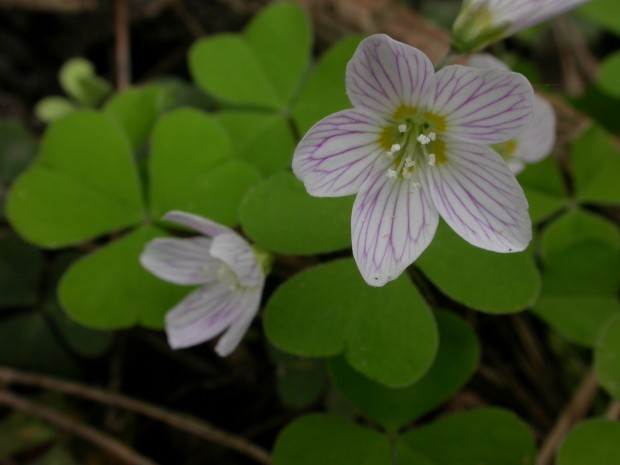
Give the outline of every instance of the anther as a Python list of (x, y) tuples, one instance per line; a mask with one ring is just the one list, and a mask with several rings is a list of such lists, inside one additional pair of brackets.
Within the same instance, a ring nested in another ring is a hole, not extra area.
[(421, 134), (417, 137), (417, 141), (423, 145), (427, 145), (431, 140), (429, 137), (423, 134)]
[(393, 153), (397, 152), (401, 149), (401, 145), (396, 143), (391, 146), (390, 152)]
[(431, 131), (428, 135), (428, 136), (431, 141), (435, 141), (436, 139), (436, 133), (432, 132)]
[(389, 169), (386, 174), (388, 178), (394, 178), (398, 175), (397, 174), (396, 170), (390, 169)]
[(405, 124), (400, 124), (398, 127), (398, 129), (401, 134), (405, 133), (407, 129), (407, 125)]
[(405, 160), (405, 167), (407, 168), (415, 166), (416, 163), (417, 162), (409, 157), (408, 156)]
[(433, 153), (432, 153), (428, 155), (428, 164), (431, 166), (435, 166), (436, 162), (436, 155)]

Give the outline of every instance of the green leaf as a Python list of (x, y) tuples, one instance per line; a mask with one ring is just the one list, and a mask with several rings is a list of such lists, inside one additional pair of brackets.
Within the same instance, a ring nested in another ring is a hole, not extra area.
[(106, 102), (103, 112), (111, 117), (119, 124), (126, 135), (129, 139), (131, 146), (134, 152), (141, 148), (146, 142), (151, 132), (152, 128), (159, 113), (159, 101), (161, 93), (161, 88), (156, 85), (150, 85), (145, 87), (128, 89), (123, 92), (116, 94)]
[[(403, 445), (428, 458), (438, 465), (533, 465), (535, 456), (535, 443), (531, 433), (526, 425), (514, 414), (504, 410), (492, 408), (484, 408), (442, 417), (429, 425), (407, 433), (401, 437)], [(597, 463), (585, 461), (581, 463)]]
[(94, 106), (98, 104), (108, 95), (112, 92), (112, 86), (105, 80), (97, 76), (93, 64), (89, 61), (82, 58), (73, 58), (65, 63), (60, 70), (59, 75), (60, 84), (65, 92), (71, 97), (83, 105)]
[(159, 219), (168, 212), (174, 210), (181, 210), (201, 215), (232, 227), (238, 222), (237, 213), (238, 205), (249, 187), (257, 181), (260, 176), (257, 171), (245, 162), (232, 159), (230, 143), (226, 134), (214, 118), (208, 116), (201, 111), (190, 109), (180, 109), (167, 114), (158, 121), (153, 132), (152, 149), (149, 163), (151, 210), (154, 218)]
[(105, 116), (92, 112), (79, 112), (68, 116), (50, 126), (44, 137), (38, 157), (30, 168), (19, 177), (12, 186), (7, 202), (7, 214), (14, 228), (26, 239), (42, 247), (56, 248), (75, 244), (138, 223), (142, 217), (142, 198), (137, 170), (126, 139), (112, 120)]
[(23, 242), (19, 237), (12, 233), (8, 233), (0, 239), (0, 307), (35, 305), (38, 295), (43, 258), (39, 250)]
[(530, 214), (533, 223), (537, 223), (551, 216), (565, 206), (567, 202), (567, 195), (557, 162), (553, 157), (548, 157), (538, 163), (529, 165), (518, 175), (518, 179), (525, 192), (529, 205)]
[(557, 465), (582, 465), (586, 464), (599, 465), (618, 465), (618, 460), (620, 456), (620, 423), (608, 420), (600, 419), (593, 419), (581, 423), (572, 430), (561, 445), (557, 455)]
[(351, 247), (350, 221), (354, 197), (334, 198), (316, 198), (309, 195), (301, 182), (288, 172), (280, 172), (261, 182), (248, 192), (240, 207), (240, 220), (245, 233), (257, 244), (266, 250), (282, 254), (308, 255), (331, 252)]
[(620, 36), (620, 18), (617, 13), (617, 4), (616, 0), (595, 0), (597, 1), (588, 2), (577, 10), (581, 15), (599, 24), (608, 30)]
[(436, 313), (440, 343), (436, 357), (429, 371), (418, 381), (409, 387), (398, 389), (391, 389), (374, 382), (352, 370), (341, 357), (330, 360), (330, 373), (337, 387), (359, 408), (389, 431), (395, 431), (431, 411), (453, 395), (465, 384), (477, 367), (479, 356), (479, 346), (475, 335), (469, 326), (460, 318), (448, 312), (443, 311)]
[(46, 123), (51, 123), (77, 111), (78, 109), (74, 103), (64, 97), (58, 96), (50, 96), (44, 98), (37, 103), (34, 109), (34, 113), (38, 119)]
[(620, 286), (620, 254), (605, 244), (596, 242), (582, 242), (555, 254), (547, 263), (542, 278), (542, 291), (539, 299), (534, 306), (533, 312), (545, 321), (557, 331), (572, 342), (590, 347), (595, 343), (602, 327), (612, 316), (620, 314), (620, 302), (617, 297), (617, 292)]
[(618, 401), (620, 401), (620, 314), (607, 322), (598, 338), (594, 354), (595, 358), (595, 369), (600, 384), (608, 393)]
[(0, 365), (6, 365), (25, 370), (45, 373), (68, 377), (75, 377), (78, 372), (78, 367), (75, 361), (63, 348), (46, 321), (40, 313), (33, 312), (14, 315), (0, 321)]
[(620, 232), (614, 223), (607, 220), (600, 216), (581, 209), (574, 209), (566, 213), (561, 217), (552, 222), (543, 232), (541, 239), (541, 250), (543, 257), (547, 260), (553, 255), (559, 253), (568, 248), (581, 242), (597, 241), (606, 244), (613, 250), (620, 250)]
[(309, 21), (298, 6), (287, 3), (277, 3), (261, 11), (246, 28), (244, 34), (222, 34), (200, 40), (191, 48), (189, 56), (190, 69), (195, 82), (206, 91), (228, 102), (270, 108), (286, 108), (298, 88), (302, 76), (306, 69), (311, 45)]
[(620, 153), (616, 150), (609, 134), (599, 126), (592, 126), (581, 135), (572, 146), (571, 159), (573, 165), (576, 196), (579, 201), (585, 203), (593, 203), (609, 205), (620, 205), (620, 185), (617, 174), (620, 170)]
[(27, 450), (37, 448), (51, 441), (57, 436), (57, 432), (50, 426), (43, 422), (35, 420), (31, 417), (19, 412), (14, 412), (3, 418), (0, 422), (0, 457), (4, 458)]
[(312, 34), (310, 22), (304, 11), (297, 5), (286, 2), (277, 2), (266, 8), (249, 23), (244, 32), (245, 39), (257, 58), (266, 75), (272, 84), (282, 102), (290, 102), (295, 95), (300, 85), (301, 80), (308, 68), (312, 43)]
[(347, 97), (345, 86), (345, 72), (346, 66), (362, 38), (361, 36), (351, 36), (337, 43), (323, 54), (308, 79), (293, 110), (293, 117), (302, 136), (314, 124), (327, 115), (352, 106)]
[(227, 131), (230, 137), (233, 151), (237, 156), (253, 165), (266, 175), (272, 174), (290, 166), (295, 143), (286, 119), (282, 115), (239, 111), (224, 111), (216, 114), (216, 118)]
[(279, 287), (268, 302), (264, 322), (266, 332), (272, 343), (283, 350), (300, 356), (321, 357), (337, 355), (343, 352), (351, 365), (365, 375), (384, 384), (394, 387), (406, 386), (417, 380), (429, 369), (437, 351), (437, 331), (433, 317), (426, 303), (407, 277), (403, 276), (381, 288), (370, 287), (363, 281), (352, 258), (334, 261), (302, 271)]
[(620, 98), (620, 84), (617, 79), (620, 74), (620, 52), (616, 52), (606, 57), (604, 61), (602, 62), (598, 71), (597, 79), (597, 83), (600, 88), (607, 93), (617, 98)]
[(527, 252), (505, 254), (495, 253), (477, 248), (464, 241), (442, 222), (430, 246), (415, 263), (428, 278), (443, 292), (456, 301), (475, 309), (490, 313), (500, 314), (514, 312), (524, 309), (534, 302), (540, 290), (540, 276), (531, 255)]
[(146, 226), (135, 230), (116, 241), (75, 262), (63, 276), (59, 285), (58, 292), (60, 303), (71, 318), (88, 327), (103, 329), (112, 329), (128, 327), (138, 323), (154, 328), (163, 328), (163, 315), (188, 293), (188, 288), (173, 285), (157, 279), (139, 265), (139, 257), (146, 243), (153, 238), (166, 235), (161, 231)]
[(371, 430), (333, 416), (317, 414), (305, 416), (288, 425), (278, 436), (273, 453), (273, 465), (392, 465), (390, 446), (387, 438)]

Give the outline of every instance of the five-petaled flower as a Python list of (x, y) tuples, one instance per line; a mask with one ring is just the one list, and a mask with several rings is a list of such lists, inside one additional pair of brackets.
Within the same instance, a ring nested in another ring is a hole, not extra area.
[(585, 3), (590, 0), (464, 0), (463, 6), (453, 26), (451, 47), (458, 52), (467, 53), (481, 50), (487, 46), (511, 35), (521, 30), (544, 21)]
[[(556, 137), (556, 115), (551, 105), (542, 97), (535, 95), (534, 100), (534, 107), (532, 119), (528, 127), (516, 137), (503, 143), (493, 145), (494, 149), (503, 157), (514, 174), (518, 174), (528, 164), (536, 163), (549, 155), (553, 148)], [(467, 61), (467, 65), (482, 69), (496, 69), (505, 71), (509, 70), (508, 66), (500, 60), (490, 54), (473, 54)]]
[(140, 258), (141, 264), (159, 278), (180, 285), (202, 285), (169, 311), (165, 318), (165, 327), (170, 345), (174, 348), (184, 348), (204, 342), (225, 331), (215, 347), (216, 352), (222, 356), (228, 355), (235, 349), (246, 332), (258, 310), (265, 279), (263, 266), (268, 256), (254, 248), (238, 234), (228, 228), (197, 215), (173, 210), (164, 216), (165, 220), (186, 226), (204, 235), (190, 238), (157, 238), (148, 243)]
[(473, 245), (497, 252), (513, 252), (525, 249), (531, 239), (531, 225), (526, 198), (516, 179), (500, 156), (488, 146), (512, 139), (528, 126), (533, 106), (533, 88), (523, 76), (516, 73), (451, 65), (435, 73), (432, 64), (423, 52), (382, 35), (374, 35), (362, 41), (346, 68), (347, 94), (354, 107), (328, 116), (314, 125), (302, 139), (294, 153), (293, 170), (311, 195), (325, 197), (345, 196), (357, 193), (351, 220), (353, 254), (363, 277), (371, 285), (380, 286), (397, 277), (422, 253), (434, 236), (440, 215), (456, 232)]

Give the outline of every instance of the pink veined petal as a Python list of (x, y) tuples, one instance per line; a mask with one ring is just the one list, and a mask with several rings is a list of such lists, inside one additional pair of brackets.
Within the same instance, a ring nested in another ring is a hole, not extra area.
[(366, 282), (373, 286), (383, 286), (389, 281), (396, 279), (427, 247), (435, 233), (438, 223), (438, 215), (434, 206), (430, 203), (426, 192), (418, 186), (419, 181), (416, 173), (408, 180), (387, 177), (383, 170), (371, 174), (363, 185), (354, 203), (352, 218), (352, 232), (353, 254), (362, 275)]
[(295, 150), (292, 163), (294, 174), (303, 182), (310, 195), (321, 197), (334, 197), (350, 195), (356, 193), (376, 162), (383, 163), (387, 167), (389, 160), (381, 156), (386, 150), (379, 145), (381, 130), (386, 124), (381, 118), (367, 111), (349, 109), (330, 115), (317, 123), (307, 132)]
[(398, 42), (383, 34), (377, 34), (364, 39), (360, 44), (347, 66), (346, 73), (346, 84), (347, 94), (354, 107), (367, 109), (387, 118), (393, 116), (395, 110), (402, 105), (412, 107), (423, 107), (432, 84), (434, 69), (428, 57), (421, 51), (408, 45)]
[(242, 308), (240, 316), (226, 331), (221, 337), (216, 345), (215, 350), (220, 356), (224, 357), (232, 353), (246, 333), (251, 323), (259, 308), (263, 285), (261, 284), (257, 288), (244, 290), (244, 296), (240, 306)]
[(264, 281), (264, 273), (260, 265), (257, 261), (256, 256), (249, 243), (237, 234), (223, 234), (214, 238), (210, 250), (211, 255), (219, 259), (227, 265), (234, 273), (240, 284), (245, 287), (253, 287), (257, 286)]
[(504, 142), (513, 138), (523, 131), (529, 124), (532, 115), (534, 94), (532, 87), (525, 77), (516, 73), (493, 70), (483, 70), (457, 65), (450, 65), (440, 70), (436, 75), (436, 86), (434, 92), (434, 99), (429, 108), (431, 112), (446, 119), (446, 128), (444, 132), (448, 137), (462, 141), (478, 144), (490, 144)]
[(551, 105), (544, 99), (535, 95), (533, 116), (530, 124), (517, 138), (517, 150), (515, 157), (526, 162), (531, 163), (539, 161), (551, 152), (555, 143), (556, 131), (556, 115)]
[(511, 159), (506, 162), (508, 167), (513, 174), (516, 175), (520, 173), (525, 167), (525, 163), (522, 161), (515, 159)]
[(464, 143), (450, 142), (446, 146), (446, 160), (425, 171), (426, 183), (432, 200), (443, 219), (464, 239), (477, 247), (498, 252), (514, 252), (524, 250), (532, 239), (531, 222), (528, 212), (528, 204), (522, 189), (502, 158), (489, 147)]
[(247, 312), (247, 297), (246, 292), (234, 288), (227, 283), (218, 281), (194, 291), (166, 314), (165, 321), (165, 327), (170, 346), (175, 349), (189, 347), (202, 343), (215, 337), (244, 316), (244, 312)]
[(180, 211), (172, 211), (163, 216), (164, 220), (182, 225), (208, 236), (215, 237), (220, 234), (231, 233), (231, 229), (198, 215)]
[(182, 285), (190, 285), (203, 284), (217, 279), (217, 273), (222, 264), (218, 259), (211, 256), (209, 250), (212, 244), (212, 240), (205, 237), (197, 237), (185, 239), (165, 238), (154, 239), (147, 243), (140, 257), (141, 265), (156, 276), (166, 281)]

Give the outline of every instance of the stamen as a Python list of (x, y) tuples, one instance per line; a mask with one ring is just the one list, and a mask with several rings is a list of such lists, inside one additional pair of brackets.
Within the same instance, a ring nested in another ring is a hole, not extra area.
[(386, 174), (388, 178), (394, 178), (398, 175), (397, 174), (396, 170), (390, 169), (389, 169)]
[(405, 167), (408, 168), (415, 166), (416, 163), (417, 162), (410, 157), (407, 157), (405, 160)]
[(427, 145), (431, 140), (429, 137), (423, 134), (421, 134), (417, 137), (417, 141), (423, 145)]
[(396, 143), (391, 146), (390, 152), (394, 153), (400, 151), (401, 149), (401, 145)]
[(429, 155), (428, 153), (428, 164), (431, 166), (435, 166), (436, 164), (436, 156), (434, 153), (430, 153)]
[(400, 124), (398, 127), (399, 132), (402, 134), (406, 132), (408, 127), (406, 124)]
[(432, 132), (431, 131), (428, 135), (428, 136), (431, 141), (435, 141), (436, 139), (436, 133)]

